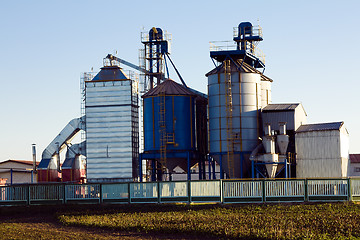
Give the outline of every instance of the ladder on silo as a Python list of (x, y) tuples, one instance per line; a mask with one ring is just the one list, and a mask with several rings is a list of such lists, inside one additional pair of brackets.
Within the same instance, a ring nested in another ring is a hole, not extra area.
[(161, 169), (158, 169), (163, 172), (164, 172), (166, 164), (167, 141), (166, 124), (166, 115), (165, 97), (166, 97), (164, 92), (160, 92), (159, 95), (159, 127), (160, 147), (160, 157)]
[(233, 112), (232, 103), (232, 98), (231, 77), (231, 63), (229, 59), (226, 59), (224, 62), (225, 87), (226, 109), (226, 121), (227, 143), (227, 153), (228, 171), (230, 178), (235, 178), (234, 159), (234, 148), (233, 119), (233, 115), (232, 110)]

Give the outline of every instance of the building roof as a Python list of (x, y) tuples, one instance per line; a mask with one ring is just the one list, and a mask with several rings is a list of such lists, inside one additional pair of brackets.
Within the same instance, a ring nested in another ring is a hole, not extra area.
[(339, 129), (343, 126), (344, 122), (332, 122), (330, 123), (309, 124), (305, 124), (300, 126), (296, 131), (296, 133), (302, 132), (319, 131), (337, 130), (341, 130)]
[(269, 104), (261, 110), (264, 111), (293, 111), (301, 104), (299, 103), (286, 103), (282, 104)]
[[(12, 160), (11, 159), (1, 162), (0, 163), (1, 164), (9, 162), (13, 162), (18, 163), (30, 165), (32, 166), (33, 165), (33, 161), (25, 160)], [(37, 167), (39, 164), (39, 162), (36, 162)]]
[[(268, 81), (272, 82), (274, 81), (270, 78), (266, 76), (261, 72), (248, 64), (241, 59), (240, 59), (235, 62), (238, 64), (238, 66), (237, 66), (232, 62), (231, 61), (230, 69), (231, 67), (231, 72), (238, 72), (239, 70), (239, 68), (238, 67), (239, 66), (241, 67), (240, 70), (241, 72), (248, 73), (257, 73), (261, 75), (261, 80), (264, 81)], [(211, 75), (219, 73), (224, 73), (224, 63), (221, 64), (209, 72), (204, 76), (208, 77), (210, 75)]]
[(360, 163), (360, 154), (349, 154), (349, 158), (351, 163)]
[(154, 88), (150, 90), (141, 97), (145, 98), (144, 97), (156, 96), (161, 94), (170, 95), (178, 95), (193, 96), (197, 96), (194, 92), (182, 85), (178, 83), (177, 83), (171, 79), (166, 79), (160, 84)]
[(349, 154), (349, 158), (351, 163), (360, 163), (360, 154)]
[(101, 68), (101, 71), (90, 81), (105, 81), (120, 80), (124, 80), (129, 79), (119, 66), (105, 66)]

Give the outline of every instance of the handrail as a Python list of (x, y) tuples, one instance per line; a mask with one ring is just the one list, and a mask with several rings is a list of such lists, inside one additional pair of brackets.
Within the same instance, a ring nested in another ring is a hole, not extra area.
[(25, 205), (34, 205), (78, 203), (78, 204), (93, 203), (174, 203), (178, 202), (187, 203), (197, 202), (202, 203), (210, 202), (227, 203), (277, 202), (297, 202), (338, 201), (360, 201), (360, 178), (341, 178), (337, 179), (331, 178), (320, 178), (318, 179), (272, 179), (206, 180), (162, 182), (138, 182), (114, 183), (70, 184), (63, 183), (53, 184), (30, 184), (22, 185), (0, 186), (0, 206)]
[[(237, 50), (237, 46), (236, 42), (232, 41), (212, 41), (210, 42), (209, 43), (210, 47), (209, 47), (211, 52), (226, 51), (232, 51)], [(249, 41), (245, 41), (246, 46), (246, 52), (258, 58), (265, 64), (265, 54), (260, 49), (250, 42)]]

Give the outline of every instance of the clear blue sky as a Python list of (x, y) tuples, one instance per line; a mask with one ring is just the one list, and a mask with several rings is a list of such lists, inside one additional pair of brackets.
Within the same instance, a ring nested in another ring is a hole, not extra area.
[(358, 72), (360, 61), (360, 22), (360, 1), (195, 1), (46, 1), (8, 1), (2, 0), (0, 10), (0, 82), (1, 119), (0, 130), (0, 161), (10, 159), (31, 159), (31, 144), (36, 143), (38, 147), (38, 161), (43, 150), (70, 120), (80, 116), (80, 99), (79, 80), (81, 72), (99, 69), (106, 54), (118, 51), (118, 56), (138, 65), (138, 49), (142, 48), (140, 33), (143, 29), (147, 31), (153, 26), (160, 27), (172, 34), (172, 58), (188, 85), (203, 92), (207, 91), (207, 81), (205, 74), (214, 67), (209, 55), (209, 41), (232, 40), (232, 29), (243, 21), (259, 22), (263, 29), (264, 41), (258, 45), (266, 55), (266, 67), (265, 74), (274, 80), (272, 85), (273, 103), (286, 103), (301, 102), (304, 106), (310, 123), (344, 121), (350, 135), (350, 153), (360, 153), (360, 129), (359, 125), (360, 79)]

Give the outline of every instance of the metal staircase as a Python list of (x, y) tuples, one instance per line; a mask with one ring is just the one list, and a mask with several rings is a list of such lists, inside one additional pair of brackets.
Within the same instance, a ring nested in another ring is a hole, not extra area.
[(158, 120), (159, 127), (160, 147), (160, 157), (161, 169), (158, 170), (163, 171), (166, 165), (166, 160), (167, 144), (168, 140), (167, 142), (166, 122), (166, 113), (165, 98), (166, 96), (164, 92), (160, 92), (159, 97), (159, 122)]
[(235, 176), (234, 159), (234, 139), (233, 128), (232, 99), (231, 78), (231, 63), (229, 59), (224, 60), (224, 69), (226, 94), (225, 99), (226, 97), (226, 120), (227, 142), (227, 152), (228, 172), (230, 178), (236, 177)]

